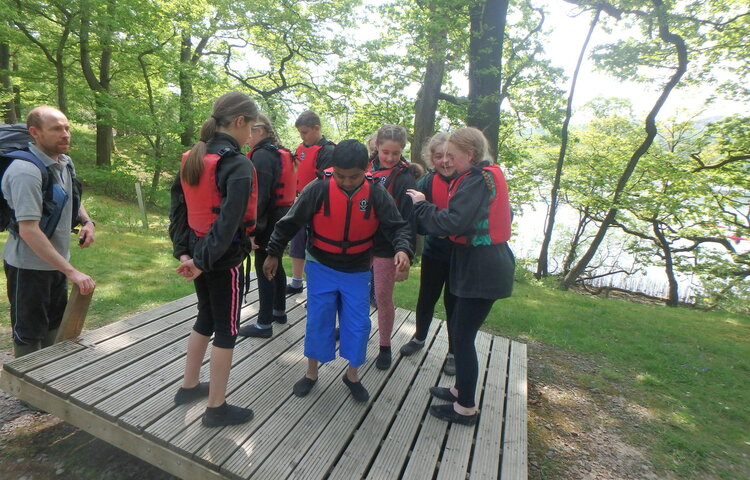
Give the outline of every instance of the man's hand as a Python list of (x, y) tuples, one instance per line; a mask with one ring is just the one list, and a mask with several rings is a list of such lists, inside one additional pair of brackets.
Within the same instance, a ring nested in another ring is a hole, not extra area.
[(265, 260), (263, 266), (263, 270), (264, 274), (269, 281), (273, 280), (276, 274), (278, 268), (279, 258), (274, 256), (269, 255)]
[(82, 295), (88, 295), (92, 293), (95, 288), (95, 283), (93, 279), (89, 276), (77, 270), (73, 269), (70, 273), (66, 275), (67, 279), (78, 286), (79, 290)]
[(95, 240), (95, 227), (93, 221), (89, 221), (84, 225), (82, 226), (78, 236), (79, 240), (79, 248), (86, 248), (90, 246)]
[(204, 272), (195, 266), (193, 258), (182, 262), (180, 266), (176, 270), (177, 273), (184, 277), (186, 281), (193, 281)]

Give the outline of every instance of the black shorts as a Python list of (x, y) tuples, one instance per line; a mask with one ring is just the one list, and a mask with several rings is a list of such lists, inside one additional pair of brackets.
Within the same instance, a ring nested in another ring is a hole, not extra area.
[(21, 269), (4, 262), (4, 266), (7, 282), (7, 291), (10, 304), (13, 340), (16, 345), (31, 345), (44, 340), (49, 331), (59, 328), (67, 302), (67, 280), (64, 274), (56, 270), (50, 271)]

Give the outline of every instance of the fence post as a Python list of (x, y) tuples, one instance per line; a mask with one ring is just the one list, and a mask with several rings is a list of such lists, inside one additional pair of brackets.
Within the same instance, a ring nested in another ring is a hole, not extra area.
[(142, 222), (144, 229), (148, 229), (148, 224), (146, 212), (140, 182), (136, 182), (135, 186), (137, 198), (139, 206), (140, 211), (142, 216)]

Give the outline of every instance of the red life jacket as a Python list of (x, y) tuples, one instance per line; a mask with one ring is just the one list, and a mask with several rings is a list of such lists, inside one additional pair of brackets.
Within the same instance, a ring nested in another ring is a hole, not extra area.
[(288, 149), (269, 144), (259, 147), (254, 147), (247, 155), (250, 159), (258, 148), (265, 148), (270, 151), (275, 152), (279, 154), (279, 160), (280, 172), (279, 177), (273, 188), (273, 205), (278, 207), (281, 206), (291, 206), (296, 198), (297, 176), (294, 160), (292, 154)]
[(455, 179), (451, 182), (448, 193), (449, 201), (458, 189), (462, 181), (469, 175), (476, 172), (483, 176), (487, 187), (492, 193), (488, 210), (488, 217), (486, 226), (476, 227), (469, 237), (462, 235), (458, 236), (454, 235), (450, 236), (451, 241), (461, 244), (484, 245), (493, 245), (506, 242), (510, 239), (511, 231), (511, 213), (509, 203), (507, 185), (503, 172), (498, 165), (483, 166), (480, 170), (472, 168)]
[(307, 146), (300, 144), (297, 149), (295, 155), (297, 163), (297, 194), (308, 184), (317, 178), (322, 177), (322, 173), (318, 167), (318, 156), (320, 151), (323, 146), (334, 143), (327, 141), (323, 145), (317, 144), (311, 146)]
[(380, 222), (372, 211), (371, 184), (371, 179), (366, 178), (362, 186), (351, 198), (342, 190), (338, 186), (328, 173), (324, 179), (328, 184), (327, 193), (320, 208), (313, 217), (312, 224), (312, 245), (323, 251), (336, 254), (357, 254), (369, 250), (373, 245), (373, 240)]
[(380, 169), (376, 171), (372, 171), (372, 164), (371, 164), (369, 173), (371, 174), (374, 180), (384, 186), (389, 193), (393, 196), (393, 189), (397, 178), (400, 174), (405, 172), (408, 173), (409, 167), (405, 160), (401, 159), (397, 164), (390, 168), (386, 169)]
[(446, 181), (442, 176), (437, 173), (433, 173), (431, 180), (430, 199), (431, 203), (437, 206), (438, 209), (444, 209), (448, 207), (448, 194), (450, 182)]
[[(203, 237), (207, 235), (212, 225), (218, 216), (222, 198), (217, 183), (217, 166), (223, 155), (233, 152), (229, 148), (217, 154), (206, 154), (203, 159), (203, 168), (198, 185), (190, 185), (181, 179), (181, 183), (188, 213), (188, 224), (197, 237)], [(253, 166), (253, 178), (252, 189), (241, 225), (244, 235), (248, 236), (255, 230), (257, 213), (257, 177)], [(189, 151), (182, 154), (181, 169), (187, 159)]]

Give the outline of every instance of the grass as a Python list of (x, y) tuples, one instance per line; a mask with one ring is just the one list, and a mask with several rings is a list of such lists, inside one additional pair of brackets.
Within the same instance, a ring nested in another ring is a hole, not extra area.
[[(570, 372), (575, 381), (584, 388), (596, 389), (607, 395), (623, 396), (649, 412), (645, 428), (620, 427), (631, 443), (642, 447), (660, 472), (671, 472), (683, 478), (749, 478), (750, 469), (750, 317), (735, 314), (649, 306), (619, 300), (595, 298), (558, 290), (527, 278), (519, 278), (513, 297), (496, 303), (484, 328), (492, 333), (537, 342), (583, 356), (596, 365), (595, 371)], [(87, 329), (96, 328), (193, 292), (192, 287), (173, 272), (176, 265), (166, 233), (165, 215), (150, 215), (150, 230), (143, 230), (137, 207), (107, 198), (94, 192), (86, 196), (86, 206), (97, 223), (97, 240), (93, 247), (85, 250), (72, 246), (72, 263), (97, 280), (97, 289), (87, 321)], [(407, 282), (397, 285), (396, 304), (413, 310), (418, 290), (419, 269), (415, 266)], [(10, 348), (10, 340), (7, 298), (0, 298), (0, 348)], [(545, 430), (532, 424), (529, 429), (530, 435), (543, 435)], [(436, 315), (443, 318), (443, 309), (439, 305)], [(0, 286), (4, 291), (4, 280), (2, 276)]]

